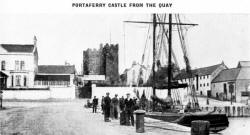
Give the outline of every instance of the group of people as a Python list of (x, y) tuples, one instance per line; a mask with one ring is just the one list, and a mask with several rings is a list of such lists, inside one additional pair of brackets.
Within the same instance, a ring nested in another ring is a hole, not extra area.
[[(122, 95), (119, 99), (117, 94), (112, 98), (111, 98), (109, 93), (106, 93), (106, 97), (102, 96), (101, 105), (102, 110), (104, 115), (104, 121), (106, 122), (110, 122), (112, 118), (113, 119), (118, 119), (118, 114), (120, 114), (120, 124), (123, 125), (130, 125), (134, 126), (134, 118), (133, 114), (135, 110), (139, 109), (139, 106), (137, 102), (137, 98), (131, 98), (129, 92), (126, 96), (126, 98), (125, 99)], [(93, 99), (93, 113), (96, 113), (96, 111), (98, 104), (98, 100), (95, 95)]]

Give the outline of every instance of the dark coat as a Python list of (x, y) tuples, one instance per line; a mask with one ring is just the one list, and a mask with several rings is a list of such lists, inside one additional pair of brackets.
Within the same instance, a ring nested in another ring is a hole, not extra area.
[(108, 98), (107, 95), (104, 99), (104, 107), (106, 107), (110, 108), (111, 104), (111, 100), (109, 96)]

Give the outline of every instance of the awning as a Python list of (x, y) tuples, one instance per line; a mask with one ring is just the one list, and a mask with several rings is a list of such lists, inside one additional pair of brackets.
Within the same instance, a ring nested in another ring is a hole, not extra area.
[(8, 73), (4, 71), (0, 71), (0, 76), (1, 78), (8, 77), (10, 75)]
[(70, 75), (36, 75), (35, 77), (35, 81), (70, 81)]

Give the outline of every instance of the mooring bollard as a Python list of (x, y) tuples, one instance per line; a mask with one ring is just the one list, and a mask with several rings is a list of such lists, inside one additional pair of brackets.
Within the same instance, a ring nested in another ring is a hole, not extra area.
[(192, 121), (191, 126), (191, 135), (209, 135), (210, 122), (208, 121), (204, 121), (199, 120), (195, 121)]
[(134, 112), (136, 115), (136, 132), (139, 133), (144, 133), (145, 132), (144, 127), (144, 121), (145, 111), (143, 110), (138, 110)]

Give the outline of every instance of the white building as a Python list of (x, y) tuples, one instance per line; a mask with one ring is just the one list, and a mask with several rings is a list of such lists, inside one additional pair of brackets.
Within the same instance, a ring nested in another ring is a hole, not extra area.
[(124, 72), (125, 77), (126, 75), (126, 85), (129, 86), (136, 86), (141, 85), (146, 83), (149, 77), (151, 72), (150, 68), (146, 67), (135, 62), (134, 61), (131, 67), (132, 68), (126, 69)]
[(183, 70), (175, 77), (175, 81), (176, 80), (180, 83), (187, 83), (189, 86), (191, 78), (193, 81), (193, 86), (198, 94), (207, 96), (211, 96), (211, 82), (223, 69), (227, 69), (226, 65), (222, 62), (223, 63), (207, 67), (200, 68), (192, 70), (192, 77)]
[[(222, 70), (219, 75), (212, 80), (212, 96), (216, 97), (220, 99), (224, 99), (231, 100), (231, 93), (232, 95), (232, 100), (238, 102), (242, 102), (247, 103), (249, 99), (250, 93), (250, 61), (241, 61), (236, 68), (226, 69)], [(230, 90), (231, 88), (231, 92)]]
[(39, 65), (38, 67), (38, 71), (35, 77), (35, 86), (38, 87), (73, 87), (74, 83), (75, 71), (75, 66), (73, 65)]
[(38, 55), (36, 43), (37, 41), (35, 36), (34, 39), (34, 43), (32, 44), (0, 44), (0, 63), (1, 67), (0, 71), (8, 76), (6, 86), (7, 84), (7, 88), (27, 88), (34, 87), (34, 81), (35, 75), (37, 71), (38, 61)]

